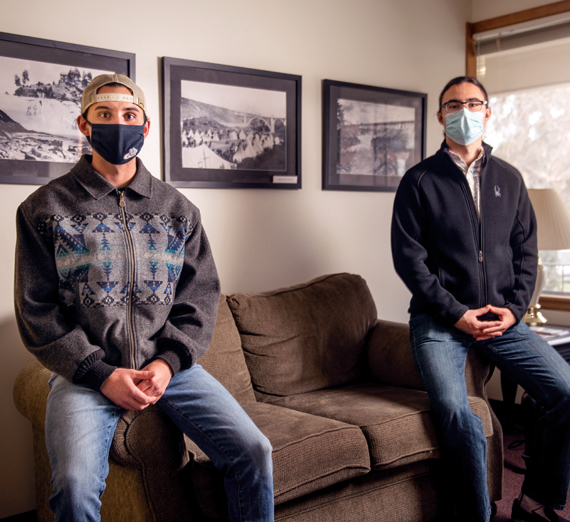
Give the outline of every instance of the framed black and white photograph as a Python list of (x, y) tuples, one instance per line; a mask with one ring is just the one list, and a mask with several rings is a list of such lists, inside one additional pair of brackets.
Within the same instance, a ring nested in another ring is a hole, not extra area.
[(214, 188), (262, 188), (301, 189), (301, 76), (199, 62), (165, 57), (163, 62), (164, 136), (164, 180), (177, 187)]
[(425, 157), (426, 114), (427, 94), (328, 80), (323, 81), (323, 190), (382, 191), (395, 191), (402, 177), (407, 170)]
[(82, 92), (94, 76), (104, 73), (120, 73), (135, 79), (135, 54), (4, 33), (0, 33), (0, 183), (43, 184), (69, 171), (83, 153), (91, 153), (90, 145), (78, 129), (76, 120), (80, 113)]

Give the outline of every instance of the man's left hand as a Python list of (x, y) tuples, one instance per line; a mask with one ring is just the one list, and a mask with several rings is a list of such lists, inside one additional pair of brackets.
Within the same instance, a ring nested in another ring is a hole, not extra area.
[(167, 387), (172, 377), (172, 371), (169, 365), (162, 359), (156, 359), (140, 370), (147, 371), (153, 371), (155, 374), (152, 379), (144, 380), (137, 384), (138, 389), (144, 393), (149, 397), (153, 399), (151, 404), (155, 404), (163, 394)]
[(516, 318), (511, 310), (507, 308), (495, 307), (491, 305), (488, 305), (489, 312), (493, 313), (499, 317), (499, 322), (498, 326), (494, 320), (495, 325), (491, 327), (482, 330), (484, 337), (475, 339), (478, 340), (487, 339), (489, 335), (498, 336), (502, 335), (508, 328), (516, 323)]

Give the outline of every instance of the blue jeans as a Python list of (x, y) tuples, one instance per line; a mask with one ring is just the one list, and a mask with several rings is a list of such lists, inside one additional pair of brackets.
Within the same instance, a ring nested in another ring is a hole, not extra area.
[(522, 490), (529, 497), (554, 509), (564, 509), (570, 482), (570, 365), (547, 343), (533, 332), (522, 322), (509, 328), (502, 336), (485, 341), (476, 341), (470, 336), (453, 327), (442, 326), (428, 314), (412, 314), (410, 321), (410, 336), (413, 354), (423, 383), (430, 399), (432, 416), (438, 432), (442, 458), (455, 491), (450, 500), (455, 498), (458, 520), (489, 521), (490, 503), (487, 485), (486, 442), (481, 419), (471, 412), (468, 402), (464, 371), (468, 351), (471, 347), (493, 363), (513, 381), (522, 386), (538, 403), (540, 412), (534, 443), (528, 452), (527, 470)]
[[(207, 454), (217, 468), (224, 472), (224, 482), (228, 500), (230, 521), (272, 522), (274, 509), (271, 445), (227, 390), (198, 364), (191, 368), (177, 373), (171, 380), (165, 392), (157, 404), (174, 423)], [(113, 403), (102, 394), (84, 386), (72, 384), (56, 374), (52, 374), (46, 412), (46, 444), (51, 465), (53, 494), (50, 498), (50, 505), (57, 521), (100, 521), (100, 498), (105, 488), (105, 481), (109, 471), (108, 458), (111, 443), (116, 426), (124, 410)]]

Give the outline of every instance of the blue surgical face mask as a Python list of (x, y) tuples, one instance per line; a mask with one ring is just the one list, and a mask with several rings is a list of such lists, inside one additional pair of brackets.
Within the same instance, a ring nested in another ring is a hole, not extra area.
[(459, 111), (445, 115), (445, 132), (452, 140), (461, 145), (468, 145), (472, 143), (482, 136), (484, 129), (484, 120), (486, 111), (472, 112), (465, 108)]
[(92, 130), (91, 135), (88, 140), (94, 150), (108, 162), (114, 165), (124, 165), (138, 155), (144, 143), (144, 125), (112, 124), (92, 124), (86, 120), (91, 126)]

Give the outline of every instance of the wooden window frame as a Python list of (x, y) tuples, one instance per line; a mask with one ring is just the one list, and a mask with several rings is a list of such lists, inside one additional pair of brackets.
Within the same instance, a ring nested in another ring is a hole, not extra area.
[(542, 294), (539, 300), (539, 303), (542, 308), (552, 310), (566, 311), (570, 311), (570, 298), (565, 297), (557, 295)]
[(533, 8), (520, 11), (506, 15), (493, 18), (473, 23), (466, 23), (466, 75), (476, 77), (476, 60), (474, 35), (480, 33), (534, 20), (567, 12), (570, 12), (570, 0), (562, 0), (560, 1)]
[[(473, 77), (477, 77), (477, 59), (475, 51), (475, 43), (474, 35), (480, 33), (534, 20), (567, 12), (570, 12), (570, 0), (560, 1), (529, 9), (524, 10), (502, 16), (466, 24), (466, 74)], [(570, 311), (570, 298), (546, 294), (541, 296), (539, 302), (544, 309)]]

